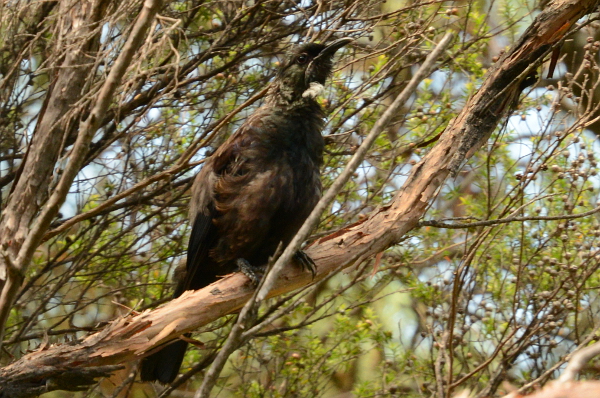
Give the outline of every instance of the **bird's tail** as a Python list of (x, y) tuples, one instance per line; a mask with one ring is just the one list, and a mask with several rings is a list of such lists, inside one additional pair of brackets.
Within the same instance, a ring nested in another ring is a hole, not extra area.
[(149, 356), (142, 359), (140, 367), (141, 381), (157, 381), (163, 384), (168, 384), (174, 381), (180, 369), (187, 347), (188, 343), (182, 340), (177, 340), (166, 346), (159, 351)]

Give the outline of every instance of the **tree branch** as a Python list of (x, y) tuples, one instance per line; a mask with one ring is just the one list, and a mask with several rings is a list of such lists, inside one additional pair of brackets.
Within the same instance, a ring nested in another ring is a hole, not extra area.
[[(416, 225), (436, 196), (447, 177), (454, 172), (483, 144), (516, 102), (522, 89), (530, 83), (533, 68), (539, 66), (552, 45), (563, 38), (580, 18), (597, 7), (597, 0), (557, 0), (547, 6), (521, 38), (489, 71), (481, 88), (467, 103), (463, 110), (449, 125), (436, 145), (412, 170), (405, 183), (390, 204), (375, 211), (366, 219), (318, 240), (306, 250), (316, 263), (317, 269), (316, 282), (330, 274), (382, 251), (396, 243)], [(224, 315), (238, 311), (255, 293), (243, 274), (233, 274), (199, 291), (189, 292), (160, 308), (115, 320), (103, 330), (76, 343), (51, 346), (26, 355), (14, 363), (0, 370), (0, 393), (31, 383), (42, 385), (49, 379), (56, 379), (77, 369), (109, 366), (138, 359), (150, 350), (213, 321)], [(267, 297), (287, 293), (313, 282), (310, 275), (294, 267), (285, 267), (277, 277)], [(32, 395), (24, 388), (16, 396)]]
[(249, 337), (242, 335), (249, 325), (249, 315), (253, 314), (258, 304), (265, 299), (274, 286), (280, 274), (317, 225), (322, 214), (333, 201), (358, 167), (363, 161), (368, 151), (382, 132), (386, 128), (401, 106), (413, 95), (421, 81), (426, 77), (431, 74), (438, 59), (448, 48), (454, 37), (454, 33), (448, 32), (429, 55), (409, 83), (378, 120), (346, 166), (317, 204), (298, 232), (265, 276), (255, 295), (248, 301), (242, 310), (223, 347), (218, 354), (206, 375), (200, 388), (195, 394), (195, 398), (203, 398), (208, 397), (229, 356)]
[(539, 216), (519, 217), (515, 216), (499, 219), (476, 221), (468, 223), (447, 223), (442, 221), (428, 220), (417, 223), (420, 226), (429, 226), (437, 228), (454, 229), (461, 229), (478, 227), (483, 226), (492, 226), (516, 222), (535, 221), (548, 221), (569, 220), (587, 217), (600, 212), (600, 207), (596, 207), (596, 208), (582, 213), (553, 216)]
[[(66, 1), (60, 4), (64, 18), (64, 25), (61, 32), (65, 44), (69, 49), (68, 54), (54, 73), (54, 80), (50, 86), (40, 113), (40, 121), (36, 126), (31, 143), (17, 172), (0, 221), (0, 248), (6, 254), (0, 257), (0, 346), (3, 339), (4, 325), (10, 312), (15, 297), (22, 283), (29, 262), (22, 262), (19, 256), (24, 242), (30, 234), (30, 227), (40, 208), (47, 199), (56, 163), (64, 141), (71, 132), (76, 122), (71, 110), (80, 98), (81, 93), (85, 91), (85, 82), (91, 71), (91, 65), (87, 59), (98, 51), (100, 31), (100, 22), (104, 17), (106, 2), (80, 1), (75, 4)], [(4, 258), (12, 258), (12, 264), (5, 263)]]

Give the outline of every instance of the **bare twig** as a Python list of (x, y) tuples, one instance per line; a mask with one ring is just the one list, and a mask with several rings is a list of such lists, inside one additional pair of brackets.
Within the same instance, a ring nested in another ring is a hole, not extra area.
[[(161, 0), (146, 0), (138, 18), (127, 41), (112, 67), (106, 80), (89, 115), (80, 127), (76, 141), (71, 152), (69, 161), (58, 183), (40, 214), (33, 224), (21, 247), (14, 263), (21, 273), (27, 268), (37, 247), (41, 241), (45, 232), (64, 201), (76, 176), (80, 171), (92, 139), (113, 98), (114, 94), (134, 55), (144, 40), (149, 27), (161, 4)], [(15, 286), (11, 289), (4, 289), (0, 302), (0, 331), (4, 330), (4, 325), (19, 287)], [(0, 332), (0, 342), (4, 333)]]
[(402, 105), (407, 101), (417, 88), (419, 83), (432, 72), (438, 59), (446, 50), (454, 37), (454, 33), (448, 32), (429, 55), (409, 83), (375, 124), (347, 165), (315, 207), (301, 228), (264, 278), (256, 295), (244, 306), (236, 323), (232, 329), (224, 345), (206, 375), (200, 388), (195, 394), (195, 398), (203, 398), (208, 397), (227, 359), (249, 336), (242, 336), (250, 316), (255, 311), (257, 304), (266, 298), (276, 282), (282, 270), (291, 260), (294, 255), (318, 223), (321, 215), (335, 198), (364, 159), (368, 151), (377, 138), (387, 126)]
[[(373, 211), (359, 222), (316, 240), (306, 251), (315, 261), (317, 268), (316, 280), (321, 280), (337, 270), (380, 252), (395, 244), (413, 228), (434, 200), (450, 172), (452, 161), (458, 158), (462, 162), (470, 157), (487, 139), (514, 104), (521, 91), (523, 72), (533, 65), (539, 65), (549, 47), (563, 36), (566, 29), (592, 7), (591, 0), (557, 0), (537, 17), (533, 28), (490, 69), (480, 90), (471, 97), (462, 111), (449, 125), (436, 144), (412, 169), (405, 183), (391, 202)], [(100, 332), (90, 335), (81, 342), (46, 347), (29, 354), (0, 370), (0, 391), (23, 385), (24, 379), (36, 386), (58, 378), (68, 369), (102, 366), (134, 360), (163, 344), (222, 316), (239, 310), (251, 297), (253, 292), (243, 275), (233, 274), (202, 290), (188, 293), (160, 308), (114, 321)], [(278, 281), (268, 295), (272, 296), (292, 291), (311, 282), (310, 275), (288, 266), (278, 277)], [(462, 147), (458, 152), (457, 143)]]
[(419, 227), (426, 226), (449, 229), (460, 229), (477, 227), (482, 226), (491, 226), (515, 222), (534, 221), (547, 221), (568, 220), (586, 217), (600, 212), (600, 207), (595, 208), (583, 213), (554, 216), (541, 216), (519, 217), (509, 217), (501, 219), (480, 221), (477, 221), (469, 223), (451, 223), (440, 222), (433, 220), (423, 221), (418, 224)]

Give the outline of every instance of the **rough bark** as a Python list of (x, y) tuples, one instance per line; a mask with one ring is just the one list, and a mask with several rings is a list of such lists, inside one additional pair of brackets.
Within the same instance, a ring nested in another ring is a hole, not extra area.
[[(307, 251), (316, 263), (318, 273), (315, 279), (319, 280), (334, 272), (378, 253), (399, 242), (402, 237), (415, 226), (434, 199), (447, 177), (456, 171), (483, 144), (516, 102), (522, 89), (532, 82), (533, 74), (551, 48), (569, 32), (580, 17), (596, 9), (598, 0), (559, 0), (553, 2), (539, 15), (517, 43), (490, 70), (481, 88), (468, 102), (461, 113), (449, 125), (435, 146), (413, 169), (406, 182), (390, 204), (375, 211), (367, 219), (316, 241)], [(240, 274), (233, 274), (201, 290), (188, 293), (160, 308), (116, 320), (101, 331), (76, 343), (43, 347), (0, 370), (0, 394), (10, 392), (11, 396), (32, 396), (30, 385), (46, 385), (47, 391), (54, 389), (52, 385), (66, 385), (56, 381), (71, 377), (84, 369), (100, 369), (140, 358), (155, 347), (217, 319), (222, 316), (239, 310), (251, 296), (253, 291), (246, 277)], [(311, 283), (311, 275), (289, 266), (280, 276), (271, 296), (286, 293)], [(55, 384), (45, 384), (52, 379)]]
[(63, 26), (58, 34), (63, 45), (67, 52), (61, 64), (57, 66), (51, 78), (53, 82), (44, 103), (42, 115), (34, 133), (31, 143), (13, 186), (0, 220), (0, 245), (2, 253), (0, 259), (0, 340), (2, 340), (4, 325), (13, 302), (13, 298), (22, 283), (27, 264), (16, 261), (23, 243), (28, 235), (30, 225), (47, 199), (56, 162), (63, 148), (63, 142), (76, 125), (73, 108), (84, 95), (84, 86), (93, 66), (90, 61), (98, 50), (100, 31), (99, 22), (103, 17), (107, 2), (99, 1), (64, 2), (59, 6), (64, 16)]
[[(72, 184), (82, 165), (92, 139), (113, 98), (114, 93), (131, 62), (135, 53), (143, 42), (151, 23), (161, 4), (161, 0), (146, 0), (126, 43), (114, 63), (100, 91), (91, 105), (89, 114), (79, 123), (73, 115), (77, 113), (73, 108), (83, 97), (83, 89), (91, 68), (82, 66), (90, 64), (90, 46), (97, 50), (100, 31), (100, 23), (108, 2), (100, 0), (96, 2), (76, 3), (75, 14), (71, 22), (77, 44), (66, 46), (68, 53), (49, 97), (46, 101), (44, 114), (40, 128), (35, 134), (20, 176), (10, 197), (0, 225), (0, 246), (3, 252), (0, 261), (0, 342), (4, 333), (4, 326), (18, 290), (23, 282), (23, 276), (32, 259), (33, 254), (65, 199)], [(56, 162), (66, 142), (71, 140), (69, 134), (78, 123), (75, 142), (69, 153), (68, 162), (62, 172), (58, 173), (55, 186), (49, 186)]]

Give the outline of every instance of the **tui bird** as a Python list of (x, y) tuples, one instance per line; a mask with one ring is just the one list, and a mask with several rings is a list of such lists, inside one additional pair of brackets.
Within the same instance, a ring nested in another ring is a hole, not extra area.
[[(243, 272), (256, 284), (259, 280), (258, 275), (280, 244), (287, 245), (299, 229), (321, 197), (320, 168), (323, 162), (324, 141), (321, 134), (324, 124), (324, 112), (315, 99), (332, 70), (333, 56), (338, 49), (352, 41), (348, 38), (342, 38), (327, 44), (308, 43), (296, 48), (282, 65), (267, 94), (265, 101), (206, 162), (194, 181), (190, 206), (190, 218), (193, 226), (188, 247), (186, 269), (175, 287), (174, 298), (180, 296), (184, 291), (200, 289), (218, 280), (220, 276), (239, 270)], [(158, 381), (165, 384), (175, 380), (188, 345), (184, 340), (177, 340), (144, 359), (141, 364), (141, 380), (146, 381)], [(295, 257), (300, 264), (314, 272), (314, 262), (300, 250)]]

